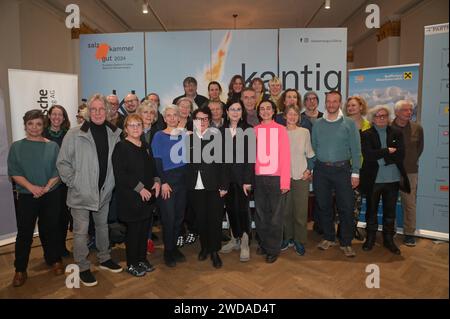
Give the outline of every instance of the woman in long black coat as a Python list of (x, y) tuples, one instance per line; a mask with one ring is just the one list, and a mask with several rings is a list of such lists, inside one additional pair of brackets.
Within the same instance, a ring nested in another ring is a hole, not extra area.
[(155, 269), (148, 261), (146, 257), (147, 253), (147, 239), (152, 209), (151, 205), (159, 194), (160, 186), (157, 180), (155, 166), (153, 157), (147, 144), (141, 140), (141, 135), (143, 131), (143, 120), (138, 114), (131, 114), (125, 119), (124, 126), (126, 138), (116, 144), (112, 157), (116, 187), (119, 220), (123, 222), (127, 225), (127, 232), (125, 242), (126, 246), (127, 264), (127, 270), (131, 275), (139, 277)]
[(360, 187), (361, 191), (367, 198), (366, 221), (367, 238), (363, 246), (363, 250), (368, 251), (372, 250), (376, 239), (376, 234), (378, 227), (377, 213), (380, 200), (382, 198), (383, 208), (383, 245), (394, 254), (400, 255), (400, 250), (396, 245), (394, 241), (396, 210), (396, 205), (400, 189), (405, 192), (410, 192), (410, 187), (408, 178), (403, 163), (405, 152), (405, 147), (402, 132), (388, 125), (389, 123), (390, 107), (382, 105), (372, 108), (369, 112), (369, 117), (371, 121), (372, 127), (362, 133), (362, 151), (364, 159), (363, 165), (360, 172)]

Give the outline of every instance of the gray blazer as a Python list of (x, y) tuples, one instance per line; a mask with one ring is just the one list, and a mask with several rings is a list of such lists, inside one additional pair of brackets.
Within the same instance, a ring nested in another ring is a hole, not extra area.
[(83, 209), (93, 211), (97, 211), (104, 205), (109, 203), (115, 184), (111, 157), (116, 143), (120, 141), (121, 130), (106, 121), (109, 149), (107, 171), (105, 182), (99, 194), (98, 186), (99, 172), (98, 157), (95, 143), (89, 128), (89, 122), (86, 121), (82, 126), (76, 127), (69, 130), (64, 139), (58, 156), (56, 165), (60, 175), (61, 179), (68, 187), (67, 202), (68, 207), (76, 209)]

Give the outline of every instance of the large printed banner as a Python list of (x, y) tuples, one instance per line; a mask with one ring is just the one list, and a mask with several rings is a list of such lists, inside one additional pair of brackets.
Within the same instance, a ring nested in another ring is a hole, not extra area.
[(212, 31), (212, 79), (221, 83), (223, 87), (224, 95), (222, 99), (226, 101), (229, 82), (232, 77), (237, 74), (242, 75), (245, 81), (245, 86), (249, 86), (253, 78), (260, 77), (266, 83), (275, 76), (277, 75), (278, 30), (274, 29), (268, 30), (254, 30)]
[(420, 159), (418, 196), (417, 201), (417, 223), (419, 228), (436, 232), (438, 236), (448, 239), (449, 227), (449, 23), (437, 25), (425, 26), (424, 61), (423, 68), (422, 103), (421, 121), (424, 131), (425, 140), (423, 153)]
[[(302, 95), (307, 90), (316, 90), (320, 94), (335, 88), (345, 92), (346, 48), (347, 36), (346, 29), (273, 29), (271, 30), (227, 30), (180, 32), (150, 32), (145, 35), (146, 43), (147, 93), (154, 92), (160, 94), (162, 106), (172, 102), (175, 97), (184, 93), (182, 83), (185, 76), (194, 76), (198, 82), (198, 93), (207, 96), (207, 84), (213, 80), (220, 82), (223, 89), (222, 100), (226, 102), (229, 80), (236, 74), (242, 75), (247, 86), (254, 77), (261, 77), (266, 84), (275, 74), (282, 79), (284, 88), (297, 88)], [(307, 44), (300, 42), (299, 38), (312, 39)]]
[(319, 96), (319, 109), (324, 110), (324, 93), (333, 90), (339, 90), (343, 95), (343, 99), (345, 99), (346, 85), (346, 74), (347, 32), (346, 28), (307, 28), (303, 29), (280, 29), (279, 50), (279, 54), (280, 66), (279, 75), (283, 83), (284, 88), (293, 88), (298, 89), (302, 97), (306, 91), (316, 91)]
[(25, 113), (32, 109), (41, 109), (45, 114), (51, 106), (55, 104), (61, 105), (66, 109), (72, 126), (76, 126), (76, 118), (78, 103), (78, 75), (24, 70), (8, 69), (11, 114), (12, 136), (12, 140), (16, 141), (25, 137), (25, 133), (22, 118)]
[(7, 157), (9, 148), (7, 134), (5, 113), (4, 96), (2, 91), (0, 88), (0, 201), (1, 205), (0, 212), (0, 246), (14, 241), (14, 237), (17, 229), (16, 226), (12, 187), (7, 175)]
[(222, 100), (226, 100), (229, 81), (234, 74), (243, 75), (247, 85), (254, 77), (260, 77), (267, 83), (275, 74), (285, 82), (284, 87), (298, 88), (301, 94), (308, 90), (315, 90), (320, 94), (335, 88), (345, 93), (346, 51), (346, 29), (272, 29), (270, 30), (221, 30), (209, 31), (163, 32), (132, 33), (83, 35), (80, 42), (82, 94), (86, 98), (94, 92), (108, 94), (115, 90), (121, 99), (131, 90), (135, 90), (140, 99), (146, 94), (154, 92), (159, 94), (163, 106), (171, 103), (174, 98), (184, 93), (182, 82), (185, 77), (192, 76), (198, 80), (198, 93), (207, 96), (207, 84), (213, 80), (219, 81), (223, 89)]
[(390, 106), (393, 114), (394, 106), (397, 101), (406, 99), (412, 101), (414, 105), (414, 115), (413, 119), (415, 120), (417, 110), (419, 81), (419, 64), (403, 65), (391, 66), (349, 70), (349, 96), (357, 95), (363, 97), (367, 102), (369, 108), (381, 104)]
[(80, 59), (82, 94), (82, 98), (88, 99), (93, 93), (101, 93), (105, 95), (111, 94), (115, 90), (120, 99), (132, 91), (135, 91), (139, 98), (143, 98), (145, 93), (144, 41), (144, 33), (119, 33), (115, 34), (102, 34), (80, 35)]
[(184, 94), (183, 81), (187, 76), (192, 76), (196, 78), (198, 82), (198, 93), (207, 97), (207, 85), (211, 79), (210, 71), (211, 55), (211, 44), (210, 31), (197, 31), (195, 32), (153, 32), (145, 34), (146, 48), (147, 94), (154, 92), (160, 95), (161, 103), (163, 107), (172, 103), (173, 99), (178, 96)]

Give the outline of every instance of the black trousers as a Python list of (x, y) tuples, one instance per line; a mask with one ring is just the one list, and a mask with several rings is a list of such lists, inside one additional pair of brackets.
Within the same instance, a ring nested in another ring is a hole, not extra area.
[(146, 260), (147, 250), (147, 243), (148, 231), (150, 223), (150, 218), (138, 221), (130, 222), (126, 222), (127, 230), (125, 240), (126, 250), (127, 266), (135, 265)]
[(36, 221), (38, 219), (38, 225), (39, 235), (44, 252), (44, 258), (47, 264), (50, 265), (61, 261), (61, 250), (60, 219), (60, 191), (57, 189), (46, 194), (39, 198), (35, 199), (32, 194), (18, 194), (18, 204), (16, 212), (17, 232), (15, 247), (15, 260), (14, 265), (17, 272), (23, 272), (27, 269)]
[(189, 191), (189, 196), (196, 216), (200, 239), (201, 249), (207, 253), (216, 252), (221, 249), (222, 229), (223, 201), (219, 194), (218, 190), (214, 191), (200, 190)]
[(169, 198), (165, 200), (161, 197), (157, 200), (161, 211), (161, 220), (162, 226), (164, 247), (166, 251), (173, 251), (176, 247), (177, 237), (179, 236), (183, 221), (184, 213), (186, 209), (186, 193), (187, 193), (185, 185), (185, 167), (170, 170), (166, 172), (166, 177), (168, 184), (172, 187), (172, 192)]
[(227, 194), (225, 197), (225, 203), (226, 209), (229, 219), (232, 232), (235, 238), (241, 238), (244, 232), (250, 235), (250, 223), (249, 204), (248, 197), (243, 193), (242, 186), (236, 183), (231, 183)]
[(67, 191), (68, 191), (67, 187), (65, 184), (61, 184), (58, 189), (59, 189), (60, 193), (60, 233), (61, 237), (60, 241), (61, 245), (61, 255), (66, 249), (66, 242), (67, 234), (71, 216), (69, 209), (66, 204), (67, 195)]
[(283, 236), (284, 213), (282, 210), (282, 196), (280, 188), (280, 180), (279, 176), (273, 176), (255, 175), (255, 191), (254, 191), (256, 211), (255, 219), (256, 229), (259, 239), (260, 246), (265, 249), (268, 254), (273, 255), (279, 255), (280, 253)]
[(378, 219), (377, 215), (380, 198), (382, 199), (383, 215), (382, 219), (383, 225), (383, 234), (388, 235), (393, 235), (395, 232), (396, 204), (399, 196), (399, 185), (398, 181), (393, 183), (375, 183), (371, 192), (367, 196), (366, 222), (367, 224), (366, 228), (368, 232), (376, 232), (378, 229)]

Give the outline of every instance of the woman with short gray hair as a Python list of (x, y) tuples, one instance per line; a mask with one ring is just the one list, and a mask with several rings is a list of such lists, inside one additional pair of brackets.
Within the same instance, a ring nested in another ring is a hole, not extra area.
[(367, 238), (363, 245), (363, 250), (368, 251), (372, 250), (376, 240), (376, 233), (378, 229), (377, 213), (380, 200), (382, 198), (383, 208), (383, 237), (384, 241), (383, 245), (394, 254), (401, 255), (400, 249), (396, 245), (394, 241), (396, 210), (396, 205), (399, 193), (399, 189), (406, 192), (410, 193), (410, 186), (403, 163), (405, 152), (404, 142), (402, 133), (389, 125), (390, 108), (385, 105), (378, 105), (370, 110), (368, 116), (371, 123), (372, 127), (362, 133), (362, 151), (364, 159), (360, 174), (361, 181), (360, 186), (361, 191), (366, 197), (367, 202), (366, 219)]

